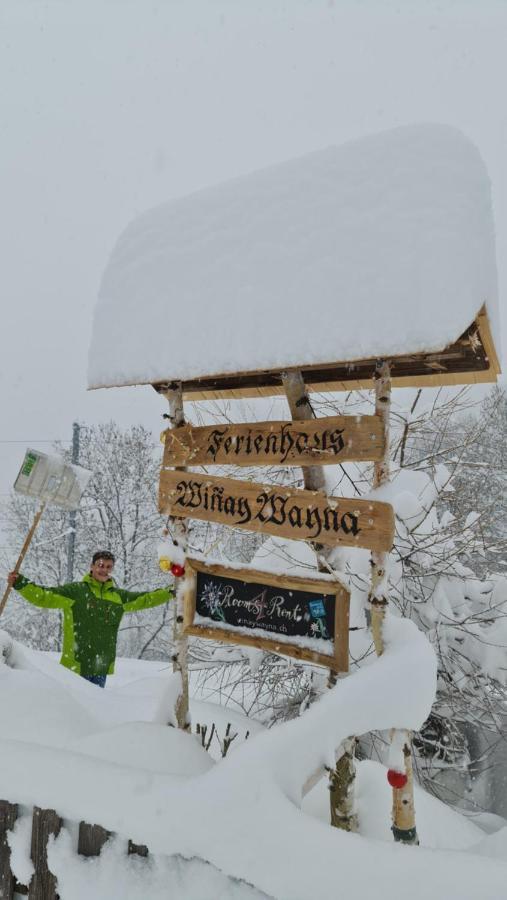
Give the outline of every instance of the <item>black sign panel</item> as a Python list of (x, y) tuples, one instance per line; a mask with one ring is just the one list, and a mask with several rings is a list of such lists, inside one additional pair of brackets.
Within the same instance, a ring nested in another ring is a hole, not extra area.
[(218, 624), (250, 629), (260, 629), (266, 632), (293, 637), (300, 636), (334, 642), (335, 626), (335, 594), (322, 594), (285, 587), (260, 584), (203, 572), (197, 572), (196, 614)]

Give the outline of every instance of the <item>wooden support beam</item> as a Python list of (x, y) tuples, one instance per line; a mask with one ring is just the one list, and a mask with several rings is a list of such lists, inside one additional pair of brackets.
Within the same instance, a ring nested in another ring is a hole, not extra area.
[[(336, 763), (335, 769), (329, 772), (330, 812), (331, 824), (347, 831), (357, 831), (358, 821), (354, 809), (354, 794), (355, 772), (354, 756), (355, 742), (353, 737), (343, 743), (342, 753)], [(282, 372), (282, 381), (293, 420), (298, 421), (314, 417), (315, 415), (301, 370)], [(320, 491), (326, 496), (325, 472), (321, 465), (314, 465), (303, 468), (303, 481), (306, 490)], [(312, 540), (311, 545), (316, 553), (318, 570), (325, 572), (333, 572), (332, 568), (328, 560), (334, 548)], [(336, 683), (339, 672), (348, 672), (348, 661), (344, 667), (329, 666), (328, 688), (332, 688)]]

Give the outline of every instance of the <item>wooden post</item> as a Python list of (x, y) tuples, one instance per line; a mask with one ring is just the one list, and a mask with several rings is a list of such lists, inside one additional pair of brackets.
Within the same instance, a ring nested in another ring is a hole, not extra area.
[(15, 880), (10, 867), (10, 849), (7, 840), (7, 832), (13, 828), (17, 818), (18, 812), (18, 808), (16, 804), (12, 804), (6, 801), (0, 801), (0, 897), (4, 900), (12, 900), (14, 892)]
[(79, 827), (78, 842), (78, 854), (88, 857), (92, 857), (100, 855), (101, 849), (112, 834), (101, 826), (96, 824), (91, 825), (81, 820)]
[[(300, 370), (293, 370), (288, 372), (283, 372), (281, 377), (293, 421), (301, 421), (307, 419), (316, 418), (310, 402), (305, 383)], [(323, 466), (316, 465), (302, 467), (304, 485), (306, 489), (326, 492), (325, 478)], [(318, 553), (322, 549), (321, 545), (317, 543)]]
[[(354, 789), (355, 775), (354, 754), (356, 741), (353, 736), (342, 743), (342, 753), (337, 762), (334, 770), (330, 771), (329, 785), (330, 797), (330, 812), (331, 824), (347, 831), (357, 831), (358, 825), (357, 817), (354, 811)], [(293, 421), (299, 421), (316, 417), (300, 369), (281, 373), (282, 381)], [(324, 466), (313, 465), (302, 468), (304, 485), (307, 490), (317, 490), (326, 493)], [(333, 549), (316, 542), (311, 542), (317, 556), (318, 570), (329, 573), (332, 569), (327, 561)], [(332, 688), (336, 683), (338, 674), (330, 668), (327, 687)]]
[[(179, 697), (176, 708), (176, 716), (179, 728), (185, 731), (190, 731), (188, 659), (188, 638), (184, 633), (184, 579), (176, 579), (175, 583), (176, 597), (176, 603), (174, 635), (173, 671), (180, 673), (182, 685), (182, 692)], [(168, 420), (172, 429), (185, 425), (182, 387), (181, 382), (172, 382), (161, 392), (168, 402), (169, 406)], [(186, 556), (188, 544), (188, 526), (184, 518), (170, 517), (168, 527), (174, 544), (183, 550)]]
[[(403, 788), (393, 788), (392, 829), (395, 841), (410, 844), (418, 844), (414, 809), (412, 755), (408, 731), (403, 744), (403, 753), (407, 782)], [(384, 648), (383, 626), (388, 604), (388, 576), (389, 552), (371, 551), (371, 587), (369, 595), (370, 617), (370, 625), (375, 649), (378, 656), (382, 655)], [(374, 374), (375, 402), (375, 413), (382, 420), (385, 439), (384, 444), (384, 458), (374, 463), (373, 488), (379, 488), (390, 481), (389, 426), (391, 399), (391, 379), (389, 362), (378, 359)]]
[(28, 893), (29, 900), (57, 900), (57, 884), (55, 876), (49, 871), (47, 863), (47, 846), (49, 834), (58, 835), (63, 822), (54, 810), (45, 810), (35, 807), (33, 811), (31, 849), (31, 857), (35, 868), (35, 872), (30, 882)]
[(148, 847), (145, 845), (140, 845), (135, 843), (129, 839), (128, 844), (128, 855), (136, 855), (140, 856), (144, 858), (148, 857), (149, 853)]
[[(41, 517), (45, 508), (45, 502), (42, 502), (35, 516), (31, 527), (28, 533), (14, 568), (13, 571), (19, 571)], [(3, 612), (12, 587), (8, 585), (0, 602), (0, 617)]]

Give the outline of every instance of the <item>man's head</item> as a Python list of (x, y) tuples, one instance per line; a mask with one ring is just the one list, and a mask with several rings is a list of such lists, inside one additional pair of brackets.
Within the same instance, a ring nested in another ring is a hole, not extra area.
[(90, 570), (91, 576), (98, 581), (104, 583), (110, 579), (114, 567), (115, 557), (110, 551), (98, 551), (93, 554)]

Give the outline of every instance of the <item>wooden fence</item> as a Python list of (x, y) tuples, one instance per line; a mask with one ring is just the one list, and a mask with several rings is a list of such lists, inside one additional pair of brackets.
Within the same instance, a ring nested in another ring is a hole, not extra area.
[[(58, 835), (62, 825), (62, 819), (54, 810), (42, 809), (34, 807), (32, 816), (31, 857), (35, 871), (28, 885), (21, 884), (15, 879), (10, 866), (10, 850), (7, 840), (7, 832), (14, 827), (18, 814), (18, 806), (5, 801), (0, 801), (0, 900), (12, 900), (14, 893), (27, 895), (30, 900), (57, 900), (58, 896), (56, 877), (48, 870), (47, 859), (47, 846), (49, 835)], [(86, 857), (99, 856), (102, 847), (112, 834), (99, 825), (80, 822), (77, 852)], [(148, 856), (148, 847), (128, 841), (128, 853), (144, 857)]]

